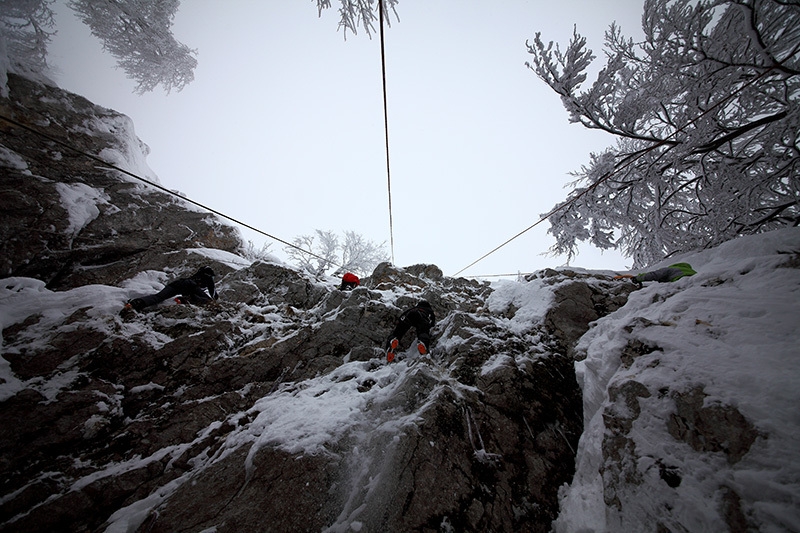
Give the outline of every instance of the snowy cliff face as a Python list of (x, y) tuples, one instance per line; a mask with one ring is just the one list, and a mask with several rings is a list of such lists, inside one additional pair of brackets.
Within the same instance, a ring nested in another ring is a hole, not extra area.
[[(0, 443), (4, 460), (3, 526), (10, 531), (39, 531), (64, 527), (103, 531), (334, 531), (495, 530), (548, 531), (558, 511), (557, 488), (571, 479), (582, 417), (581, 398), (571, 363), (558, 339), (542, 324), (562, 320), (543, 301), (557, 301), (558, 288), (578, 283), (597, 288), (611, 282), (560, 274), (492, 291), (486, 284), (443, 278), (436, 267), (380, 268), (359, 288), (346, 294), (279, 265), (258, 262), (231, 273), (220, 282), (223, 303), (207, 310), (173, 304), (123, 319), (116, 312), (131, 290), (98, 284), (54, 293), (30, 278), (7, 278), (2, 285), (4, 359), (2, 427), (7, 428)], [(420, 360), (410, 347), (388, 366), (379, 347), (401, 310), (422, 297), (430, 300), (439, 318), (432, 358)]]
[[(4, 279), (0, 279), (0, 531), (220, 532), (263, 531), (695, 531), (798, 530), (800, 505), (798, 434), (798, 318), (800, 230), (795, 228), (739, 241), (686, 258), (699, 273), (676, 283), (636, 288), (600, 272), (545, 270), (521, 281), (491, 284), (445, 277), (433, 264), (398, 268), (383, 263), (351, 293), (336, 290), (337, 280), (314, 279), (276, 262), (251, 262), (241, 257), (235, 231), (165, 195), (151, 191), (1, 122), (0, 151)], [(11, 77), (11, 99), (0, 101), (3, 113), (81, 144), (82, 148), (145, 172), (140, 145), (125, 118), (72, 95)], [(126, 299), (153, 291), (205, 263), (218, 273), (219, 304), (204, 308), (168, 303), (138, 314), (118, 314)], [(431, 357), (420, 358), (407, 337), (396, 362), (387, 365), (380, 347), (401, 311), (422, 297), (431, 303), (438, 317)]]
[(671, 284), (655, 284), (633, 293), (624, 308), (597, 321), (577, 346), (578, 374), (584, 393), (584, 433), (579, 447), (577, 473), (571, 486), (563, 491), (562, 510), (555, 531), (800, 531), (800, 269), (800, 227), (725, 242), (717, 248), (685, 257), (699, 273)]
[[(65, 289), (93, 283), (121, 283), (143, 270), (165, 268), (162, 256), (167, 252), (181, 257), (170, 264), (171, 268), (190, 268), (199, 262), (184, 250), (200, 247), (212, 247), (231, 252), (238, 250), (241, 245), (237, 231), (204, 212), (193, 211), (179, 198), (163, 193), (50, 140), (45, 139), (0, 119), (0, 164), (3, 168), (0, 189), (0, 275), (32, 277), (44, 281), (50, 289)], [(82, 97), (9, 74), (10, 99), (0, 98), (0, 114), (153, 182), (159, 181), (145, 163), (147, 148), (135, 135), (129, 118), (91, 103)]]

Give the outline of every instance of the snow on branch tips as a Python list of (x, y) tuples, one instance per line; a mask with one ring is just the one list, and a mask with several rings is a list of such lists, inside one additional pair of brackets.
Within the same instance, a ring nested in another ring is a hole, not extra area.
[(177, 41), (171, 31), (172, 22), (180, 4), (180, 0), (116, 0), (70, 0), (68, 5), (75, 10), (81, 20), (90, 27), (92, 34), (101, 39), (105, 50), (112, 54), (129, 77), (139, 83), (134, 91), (140, 94), (151, 91), (161, 84), (168, 93), (173, 89), (181, 90), (194, 79), (194, 70), (197, 65), (196, 51)]
[(589, 241), (598, 247), (618, 249), (640, 267), (676, 253), (710, 247), (741, 235), (758, 233), (800, 223), (800, 49), (800, 4), (759, 0), (645, 0), (642, 28), (646, 37), (638, 43), (624, 37), (614, 24), (605, 35), (605, 65), (589, 89), (580, 90), (594, 57), (576, 30), (565, 52), (551, 42), (545, 45), (539, 33), (527, 47), (534, 59), (527, 65), (560, 96), (571, 121), (613, 134), (617, 143), (574, 174), (580, 186), (548, 218), (556, 243), (551, 252), (575, 254), (579, 241)]
[(292, 242), (293, 246), (286, 247), (285, 251), (291, 261), (298, 267), (314, 276), (322, 276), (326, 274), (340, 275), (346, 272), (351, 272), (359, 276), (369, 275), (378, 263), (389, 260), (385, 247), (385, 242), (377, 244), (352, 231), (345, 231), (343, 243), (333, 231), (315, 230), (315, 235), (302, 235), (295, 238)]
[(47, 48), (54, 33), (54, 13), (50, 6), (53, 0), (27, 0), (23, 1), (0, 3), (0, 96), (7, 96), (7, 72), (28, 73), (43, 73), (47, 68)]
[[(340, 0), (340, 6), (338, 10), (340, 17), (338, 26), (343, 29), (345, 39), (348, 31), (356, 35), (360, 25), (368, 36), (371, 37), (375, 30), (374, 24), (378, 19), (377, 15), (379, 7), (375, 0)], [(396, 10), (397, 0), (378, 0), (382, 3), (384, 14), (391, 10), (399, 20)], [(331, 9), (331, 4), (330, 0), (316, 0), (318, 12), (320, 17), (324, 9)], [(388, 16), (384, 19), (388, 25), (392, 25)]]

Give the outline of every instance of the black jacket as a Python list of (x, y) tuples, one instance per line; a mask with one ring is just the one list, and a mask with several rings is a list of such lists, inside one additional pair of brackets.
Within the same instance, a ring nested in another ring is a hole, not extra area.
[(422, 301), (414, 307), (407, 310), (400, 316), (399, 321), (401, 322), (410, 322), (414, 327), (418, 328), (422, 327), (428, 330), (435, 325), (435, 315), (433, 310), (428, 302)]
[(218, 298), (215, 287), (213, 276), (201, 271), (199, 271), (188, 279), (194, 283), (200, 288), (206, 290), (211, 298), (216, 299)]

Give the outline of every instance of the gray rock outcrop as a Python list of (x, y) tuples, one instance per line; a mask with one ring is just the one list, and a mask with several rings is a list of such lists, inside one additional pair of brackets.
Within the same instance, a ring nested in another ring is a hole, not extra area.
[[(105, 159), (122, 168), (134, 166), (147, 154), (148, 148), (135, 137), (130, 119), (113, 111), (95, 105), (82, 97), (13, 75), (9, 76), (10, 99), (0, 99), (0, 114), (47, 135), (50, 140), (0, 119), (0, 159), (3, 165), (0, 186), (0, 275), (32, 277), (46, 282), (48, 288), (59, 290), (96, 283), (117, 284), (143, 270), (165, 268), (164, 254), (177, 254), (169, 262), (172, 269), (189, 270), (202, 262), (202, 257), (185, 251), (193, 248), (206, 247), (235, 252), (243, 247), (238, 231), (206, 212), (193, 208), (178, 197), (155, 189), (81, 154), (77, 150)], [(220, 271), (229, 271), (230, 267), (220, 264)], [(72, 146), (72, 150), (50, 139)]]
[[(571, 479), (582, 417), (581, 397), (568, 352), (592, 319), (619, 305), (626, 292), (605, 298), (599, 287), (608, 281), (561, 271), (545, 275), (563, 296), (541, 324), (509, 328), (515, 309), (490, 311), (485, 303), (493, 289), (486, 283), (445, 277), (434, 264), (397, 268), (384, 263), (356, 289), (346, 293), (286, 266), (267, 262), (228, 264), (193, 252), (206, 247), (234, 254), (242, 247), (236, 231), (173, 197), (140, 184), (20, 128), (2, 122), (3, 171), (2, 266), (8, 294), (27, 294), (31, 278), (44, 282), (43, 290), (65, 314), (42, 312), (3, 325), (3, 357), (9, 368), (8, 392), (0, 405), (0, 468), (2, 483), (0, 530), (7, 531), (302, 531), (547, 531), (558, 510), (557, 488)], [(1, 113), (93, 154), (130, 152), (132, 131), (102, 134), (90, 128), (98, 121), (130, 127), (127, 119), (74, 95), (11, 76), (12, 99), (2, 101)], [(176, 277), (203, 264), (211, 264), (219, 274), (220, 303), (205, 308), (166, 304), (136, 315), (103, 314), (95, 305), (63, 303), (102, 294), (146, 269)], [(400, 311), (420, 298), (429, 300), (439, 319), (430, 358), (410, 357), (407, 338), (398, 364), (386, 366), (382, 346)], [(331, 429), (315, 415), (338, 404), (349, 411)], [(281, 439), (281, 423), (292, 436), (305, 415), (311, 425), (291, 443)], [(77, 217), (65, 203), (65, 194), (85, 210)]]

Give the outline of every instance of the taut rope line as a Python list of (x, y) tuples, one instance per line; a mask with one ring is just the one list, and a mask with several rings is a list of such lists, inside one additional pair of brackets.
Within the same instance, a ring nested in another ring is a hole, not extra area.
[(383, 98), (385, 141), (386, 162), (388, 201), (390, 240), (391, 259), (393, 264), (395, 263), (393, 229), (392, 200), (391, 191), (391, 181), (389, 151), (388, 111), (387, 98), (386, 70), (385, 57), (384, 34), (384, 11), (383, 0), (378, 0), (379, 10), (380, 38), (381, 56), (382, 78)]
[(95, 161), (102, 165), (110, 168), (134, 178), (172, 196), (174, 196), (208, 211), (219, 216), (288, 246), (309, 255), (322, 260), (335, 266), (342, 266), (305, 249), (281, 239), (205, 205), (186, 197), (180, 195), (158, 184), (119, 167), (100, 158), (75, 147), (66, 142), (39, 131), (15, 120), (0, 114), (0, 119), (48, 140)]

